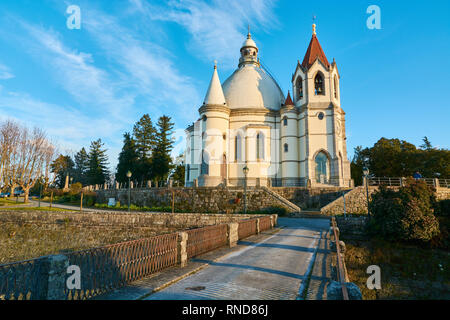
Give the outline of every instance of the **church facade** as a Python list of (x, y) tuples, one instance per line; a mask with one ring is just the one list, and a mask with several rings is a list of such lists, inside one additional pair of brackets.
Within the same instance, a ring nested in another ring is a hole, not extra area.
[(261, 65), (258, 55), (259, 49), (249, 33), (241, 48), (238, 68), (224, 83), (220, 82), (216, 64), (203, 105), (198, 110), (200, 116), (198, 120), (186, 129), (185, 174), (186, 186), (217, 186), (221, 184), (232, 186), (242, 186), (245, 180), (248, 185), (275, 186), (331, 186), (352, 187), (353, 182), (350, 177), (350, 164), (347, 157), (345, 126), (345, 113), (341, 107), (339, 84), (340, 78), (336, 62), (329, 62), (319, 42), (313, 24), (313, 34), (302, 63), (298, 62), (292, 77), (292, 97), (289, 91), (286, 97), (273, 77)]

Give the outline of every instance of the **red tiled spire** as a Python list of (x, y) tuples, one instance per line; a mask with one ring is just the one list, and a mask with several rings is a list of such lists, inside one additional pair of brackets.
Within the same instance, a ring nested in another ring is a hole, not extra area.
[(318, 57), (323, 64), (324, 64), (328, 69), (330, 65), (322, 48), (319, 42), (315, 33), (314, 33), (311, 40), (303, 61), (302, 64), (303, 68), (309, 69), (315, 61), (317, 57)]
[(285, 102), (285, 106), (287, 106), (294, 105), (290, 95), (290, 93), (288, 90), (288, 95)]

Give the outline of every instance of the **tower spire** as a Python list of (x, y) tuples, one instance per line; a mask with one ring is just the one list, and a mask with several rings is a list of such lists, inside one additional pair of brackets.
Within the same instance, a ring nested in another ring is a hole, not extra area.
[(225, 97), (223, 91), (219, 77), (217, 71), (217, 60), (215, 60), (214, 63), (214, 69), (213, 73), (206, 96), (205, 95), (204, 105), (225, 105), (226, 103)]
[(316, 35), (316, 25), (315, 23), (316, 17), (317, 16), (313, 15), (312, 20), (313, 22), (312, 27), (313, 35)]

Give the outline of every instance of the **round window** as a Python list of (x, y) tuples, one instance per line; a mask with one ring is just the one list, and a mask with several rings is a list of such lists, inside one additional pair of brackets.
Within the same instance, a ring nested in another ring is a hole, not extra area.
[(318, 116), (319, 120), (323, 120), (324, 117), (324, 113), (322, 112), (320, 112)]

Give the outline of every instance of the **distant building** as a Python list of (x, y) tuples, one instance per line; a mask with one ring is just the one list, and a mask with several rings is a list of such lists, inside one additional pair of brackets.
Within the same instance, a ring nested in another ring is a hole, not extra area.
[(336, 62), (329, 63), (316, 36), (315, 25), (313, 25), (313, 35), (302, 63), (298, 62), (292, 78), (292, 98), (289, 92), (286, 99), (275, 79), (262, 67), (258, 58), (258, 49), (249, 32), (241, 48), (238, 69), (221, 85), (216, 66), (203, 104), (199, 109), (200, 118), (186, 130), (187, 138), (186, 155), (186, 186), (192, 186), (196, 178), (199, 186), (216, 186), (224, 182), (228, 185), (242, 185), (244, 181), (243, 167), (248, 166), (248, 185), (277, 186), (321, 186), (325, 185), (342, 186), (351, 186), (350, 164), (347, 158), (345, 127), (345, 114), (340, 105), (339, 73)]

